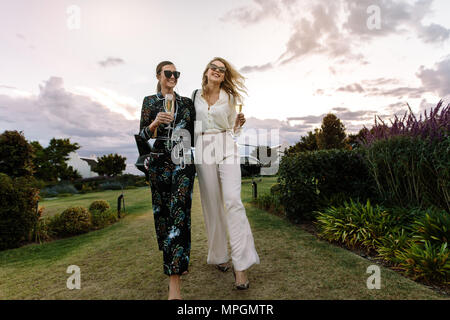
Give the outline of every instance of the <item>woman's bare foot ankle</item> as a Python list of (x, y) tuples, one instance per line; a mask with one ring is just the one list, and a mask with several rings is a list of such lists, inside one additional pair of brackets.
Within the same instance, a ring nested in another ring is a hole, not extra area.
[(248, 279), (247, 280), (246, 272), (244, 271), (235, 271), (236, 279), (236, 284), (238, 285), (247, 283)]
[(169, 289), (168, 300), (181, 300), (181, 283), (180, 276), (178, 275), (173, 275), (169, 277)]

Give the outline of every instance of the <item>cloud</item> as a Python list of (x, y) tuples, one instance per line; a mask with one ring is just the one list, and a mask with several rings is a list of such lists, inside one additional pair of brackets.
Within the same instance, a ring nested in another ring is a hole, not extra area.
[[(238, 22), (245, 26), (258, 23), (265, 19), (276, 17), (282, 18), (290, 23), (292, 31), (285, 48), (277, 60), (258, 65), (242, 67), (249, 72), (261, 72), (266, 71), (280, 64), (287, 64), (314, 54), (322, 54), (334, 59), (340, 59), (340, 63), (355, 63), (368, 64), (364, 56), (357, 50), (364, 44), (377, 38), (401, 34), (413, 34), (426, 43), (440, 43), (450, 39), (450, 29), (435, 23), (424, 25), (423, 20), (432, 12), (431, 7), (433, 0), (419, 0), (413, 3), (401, 0), (338, 0), (334, 1), (318, 0), (313, 2), (305, 0), (301, 1), (289, 0), (278, 2), (267, 0), (254, 0), (253, 5), (242, 7), (229, 11), (221, 20), (227, 22)], [(371, 6), (378, 6), (381, 16), (380, 29), (369, 29), (366, 23), (370, 16), (366, 9)], [(291, 17), (286, 20), (285, 15)]]
[(353, 93), (354, 92), (361, 93), (365, 91), (361, 85), (357, 83), (353, 83), (355, 84), (347, 85), (348, 86), (338, 88), (337, 91), (345, 92), (349, 92)]
[[(432, 13), (431, 7), (434, 0), (420, 0), (416, 1), (412, 4), (405, 1), (391, 0), (345, 0), (344, 2), (350, 14), (347, 21), (343, 26), (352, 33), (366, 39), (394, 34), (406, 34), (413, 30), (417, 37), (426, 43), (433, 43), (446, 41), (450, 36), (450, 30), (440, 25), (433, 23), (429, 25), (424, 25), (422, 21), (427, 16)], [(380, 7), (381, 23), (380, 29), (374, 29), (372, 30), (367, 27), (367, 17), (368, 19), (367, 8), (370, 6)]]
[(98, 63), (100, 66), (105, 67), (110, 67), (120, 65), (125, 63), (124, 59), (112, 57), (108, 57), (106, 60), (100, 61)]
[[(250, 144), (275, 145), (285, 143), (292, 145), (299, 141), (301, 136), (307, 134), (307, 132), (313, 130), (310, 124), (290, 125), (288, 121), (284, 121), (276, 119), (259, 119), (251, 117), (247, 119), (243, 132), (239, 138), (237, 143), (244, 144)], [(271, 141), (271, 130), (277, 130), (272, 132), (274, 134), (278, 132), (279, 136), (275, 141)]]
[[(350, 109), (343, 107), (334, 107), (329, 112), (319, 115), (310, 115), (302, 117), (294, 117), (288, 118), (288, 122), (292, 123), (295, 122), (300, 122), (305, 127), (301, 134), (304, 135), (309, 131), (314, 131), (315, 128), (320, 128), (322, 123), (323, 118), (329, 113), (332, 113), (338, 117), (344, 125), (347, 134), (352, 133), (356, 133), (364, 127), (362, 126), (370, 127), (373, 123), (376, 115), (386, 117), (390, 117), (391, 114), (384, 114), (380, 115), (379, 111), (371, 110), (361, 110), (351, 111)], [(308, 129), (305, 129), (307, 125)]]
[[(421, 99), (423, 95), (429, 93), (438, 95), (440, 97), (444, 97), (450, 94), (450, 56), (447, 57), (436, 63), (432, 68), (420, 67), (416, 74), (422, 85), (418, 87), (402, 86), (398, 79), (387, 78), (383, 78), (364, 80), (360, 81), (361, 84), (355, 83), (340, 87), (335, 91), (354, 93), (363, 93), (367, 96), (382, 96), (395, 97), (401, 99), (405, 98), (414, 99)], [(316, 94), (324, 95), (325, 93), (324, 89), (317, 89)]]
[(434, 68), (428, 69), (423, 66), (422, 65), (416, 75), (422, 82), (424, 88), (428, 91), (433, 92), (437, 94), (441, 97), (443, 97), (450, 94), (450, 56), (448, 56), (441, 61), (435, 64)]
[(399, 80), (398, 79), (388, 78), (379, 78), (375, 79), (361, 80), (362, 85), (373, 86), (379, 86), (383, 85), (392, 84), (396, 85), (399, 84)]
[(421, 26), (418, 28), (419, 36), (424, 42), (431, 43), (438, 42), (442, 42), (450, 38), (450, 29), (448, 29), (440, 25), (434, 24), (434, 23), (428, 26)]
[(267, 18), (272, 17), (278, 17), (281, 11), (276, 0), (253, 0), (255, 6), (244, 6), (233, 9), (225, 14), (225, 15), (219, 19), (224, 22), (237, 22), (244, 26), (257, 23)]
[(315, 53), (326, 54), (333, 58), (340, 57), (352, 54), (351, 42), (347, 38), (341, 31), (339, 25), (339, 21), (341, 6), (338, 1), (323, 3), (319, 3), (309, 8), (310, 17), (304, 17), (297, 21), (293, 27), (293, 32), (286, 45), (286, 50), (280, 55), (279, 62), (285, 64), (308, 55)]
[(399, 98), (409, 98), (414, 99), (421, 98), (422, 94), (427, 93), (427, 91), (425, 88), (405, 87), (397, 87), (395, 88), (386, 89), (378, 88), (372, 88), (367, 90), (368, 92), (367, 96), (389, 96)]
[(137, 152), (133, 135), (139, 131), (139, 120), (128, 120), (120, 113), (111, 111), (104, 105), (91, 99), (89, 96), (72, 93), (65, 88), (62, 78), (52, 77), (39, 86), (39, 95), (19, 96), (4, 94), (0, 94), (0, 127), (4, 130), (14, 130), (23, 131), (27, 140), (32, 141), (37, 140), (45, 147), (51, 138), (70, 138), (71, 142), (78, 142), (82, 147), (79, 151), (80, 155), (87, 156), (93, 154), (100, 155), (112, 153), (119, 153), (126, 157), (129, 164), (137, 159)]
[[(366, 110), (352, 111), (347, 108), (341, 107), (336, 107), (331, 109), (329, 113), (335, 114), (340, 120), (345, 121), (365, 121), (373, 118), (377, 111), (370, 110)], [(287, 119), (290, 121), (302, 121), (303, 124), (308, 124), (315, 127), (319, 127), (322, 123), (322, 119), (328, 114), (326, 113), (319, 115), (312, 115), (301, 117), (292, 117)]]
[(259, 65), (253, 66), (245, 66), (240, 69), (240, 72), (243, 73), (260, 72), (269, 70), (273, 68), (274, 66), (270, 62), (268, 63), (263, 65), (257, 66)]

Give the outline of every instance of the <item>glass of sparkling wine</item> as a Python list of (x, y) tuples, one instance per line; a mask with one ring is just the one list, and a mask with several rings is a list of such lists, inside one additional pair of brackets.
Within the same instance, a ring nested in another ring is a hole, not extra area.
[[(242, 109), (243, 105), (241, 101), (237, 101), (239, 102), (235, 105), (236, 113), (237, 115), (242, 112)], [(239, 124), (238, 128), (239, 128), (242, 126)]]
[[(171, 94), (166, 94), (164, 102), (164, 106), (165, 112), (170, 113), (173, 115), (174, 113), (174, 102), (173, 95)], [(167, 125), (166, 129), (170, 129), (172, 128), (169, 123), (169, 125)]]

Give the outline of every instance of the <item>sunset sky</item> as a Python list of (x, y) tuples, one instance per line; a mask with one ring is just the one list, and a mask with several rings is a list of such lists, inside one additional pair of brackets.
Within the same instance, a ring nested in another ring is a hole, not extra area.
[[(245, 76), (248, 92), (243, 111), (247, 117), (246, 129), (280, 129), (280, 142), (295, 143), (303, 135), (319, 126), (324, 115), (332, 111), (344, 122), (348, 133), (356, 133), (363, 125), (372, 126), (375, 114), (384, 119), (406, 112), (407, 101), (415, 113), (422, 113), (450, 94), (450, 0), (315, 0), (240, 0), (218, 1), (214, 0), (168, 1), (144, 0), (0, 0), (0, 130), (21, 130), (29, 141), (38, 140), (45, 148), (51, 138), (69, 138), (83, 147), (77, 152), (82, 156), (118, 153), (127, 157), (131, 172), (137, 156), (133, 135), (138, 132), (141, 105), (144, 97), (156, 93), (155, 66), (162, 60), (172, 60), (181, 74), (176, 91), (183, 96), (190, 96), (193, 90), (200, 86), (202, 72), (211, 58), (219, 56), (228, 60)], [(380, 28), (369, 28), (366, 22), (374, 17), (370, 6), (380, 9)]]

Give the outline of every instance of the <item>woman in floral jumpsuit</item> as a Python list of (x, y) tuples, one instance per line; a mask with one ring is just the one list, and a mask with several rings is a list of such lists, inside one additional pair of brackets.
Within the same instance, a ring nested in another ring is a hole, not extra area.
[[(156, 73), (159, 81), (156, 95), (148, 96), (144, 98), (141, 114), (140, 127), (140, 135), (147, 140), (155, 138), (151, 156), (148, 162), (153, 211), (157, 238), (159, 250), (163, 251), (164, 273), (169, 276), (169, 298), (181, 299), (180, 290), (180, 276), (188, 271), (191, 243), (191, 213), (192, 193), (195, 175), (195, 169), (190, 147), (194, 142), (187, 144), (173, 138), (177, 132), (183, 132), (193, 138), (195, 115), (195, 110), (191, 99), (180, 96), (173, 91), (180, 74), (176, 70), (175, 66), (170, 61), (163, 61), (157, 67)], [(164, 98), (167, 93), (173, 94), (175, 102), (174, 114), (166, 113), (164, 107)], [(173, 162), (173, 154), (184, 161)], [(175, 129), (166, 129), (169, 124)], [(185, 145), (182, 152), (178, 147)]]

